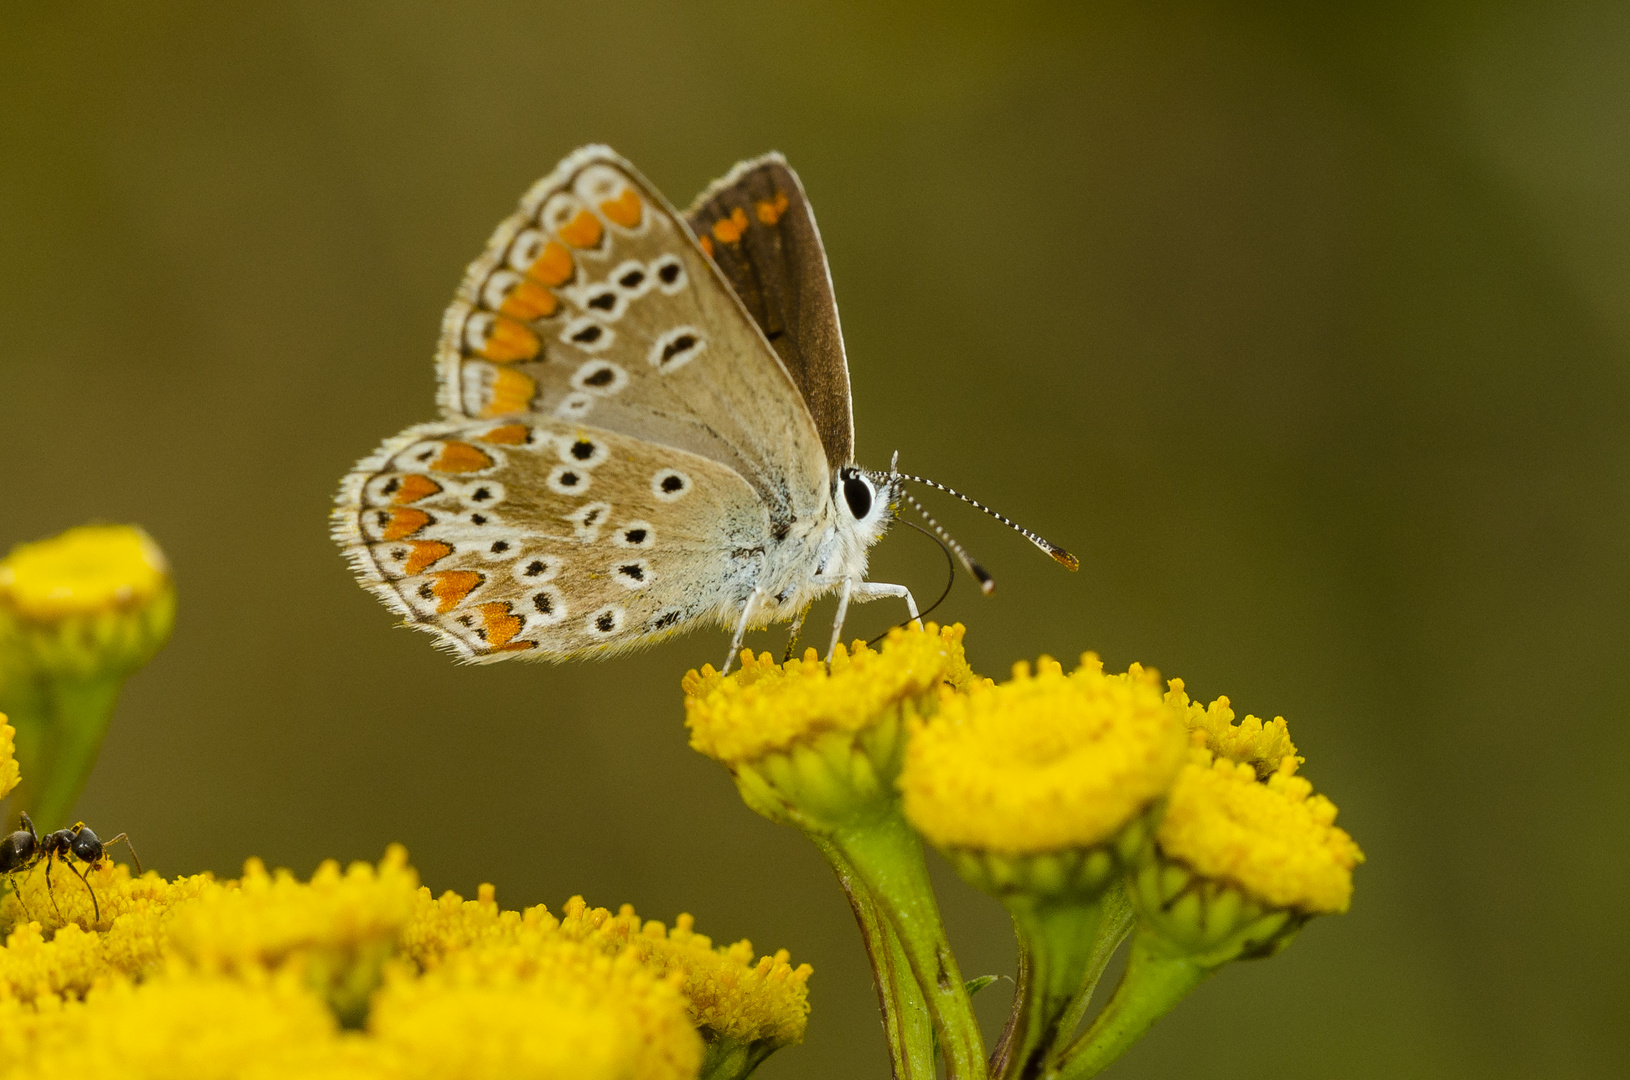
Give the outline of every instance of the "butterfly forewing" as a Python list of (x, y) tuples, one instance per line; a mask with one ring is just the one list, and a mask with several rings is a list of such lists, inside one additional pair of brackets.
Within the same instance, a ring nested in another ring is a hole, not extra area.
[(815, 219), (799, 179), (778, 153), (741, 163), (701, 194), (685, 215), (689, 225), (777, 353), (801, 392), (822, 440), (829, 464), (835, 466), (853, 462), (853, 427), (847, 366), (829, 269)]
[(472, 265), (445, 319), (439, 359), (442, 405), (449, 414), (478, 418), (531, 414), (585, 424), (698, 454), (737, 471), (763, 499), (778, 524), (811, 515), (826, 492), (829, 476), (819, 434), (794, 382), (747, 312), (667, 203), (622, 160), (605, 148), (591, 147), (573, 154), (526, 195), (519, 211), (499, 226), (482, 257)]
[(417, 426), (388, 441), (346, 479), (334, 530), (360, 579), (395, 610), (464, 658), (479, 660), (522, 654), (559, 659), (625, 648), (667, 635), (731, 602), (733, 578), (752, 568), (740, 555), (770, 527), (762, 503), (735, 472), (697, 455), (600, 429), (552, 418), (529, 417), (490, 421), (456, 420)]

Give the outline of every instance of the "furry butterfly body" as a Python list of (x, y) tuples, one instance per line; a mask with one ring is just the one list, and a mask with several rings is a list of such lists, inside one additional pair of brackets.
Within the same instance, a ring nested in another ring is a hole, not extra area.
[(776, 155), (743, 164), (702, 195), (687, 222), (625, 162), (603, 146), (579, 149), (530, 190), (469, 269), (446, 316), (438, 361), (442, 420), (409, 428), (362, 461), (342, 482), (332, 528), (359, 579), (406, 619), (466, 661), (518, 656), (557, 659), (619, 651), (707, 622), (735, 628), (737, 645), (747, 628), (800, 618), (814, 599), (833, 590), (854, 599), (910, 595), (902, 586), (865, 582), (866, 552), (891, 522), (898, 480), (854, 468), (847, 369), (824, 254), (798, 179)]

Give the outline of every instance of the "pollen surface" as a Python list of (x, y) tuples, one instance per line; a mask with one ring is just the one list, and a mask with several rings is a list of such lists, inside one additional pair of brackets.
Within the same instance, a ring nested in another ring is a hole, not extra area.
[(1163, 701), (1154, 674), (1135, 665), (1126, 675), (1106, 675), (1096, 657), (1088, 653), (1075, 673), (1066, 675), (1058, 663), (1044, 657), (1033, 675), (1026, 663), (1017, 664), (1011, 682), (944, 701), (937, 715), (914, 723), (900, 781), (907, 818), (938, 846), (1026, 854), (1092, 847), (1108, 841), (1167, 791), (1184, 758), (1183, 728), (1178, 714)]
[(0, 599), (26, 618), (49, 620), (142, 605), (169, 587), (168, 565), (160, 549), (142, 529), (126, 525), (91, 525), (75, 527), (48, 539), (17, 545), (0, 564)]

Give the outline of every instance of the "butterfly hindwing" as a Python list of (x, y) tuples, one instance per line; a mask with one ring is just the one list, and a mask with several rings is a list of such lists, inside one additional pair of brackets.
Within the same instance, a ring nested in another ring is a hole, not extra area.
[(477, 418), (530, 415), (586, 424), (701, 455), (736, 471), (764, 501), (778, 525), (811, 517), (827, 494), (830, 476), (818, 432), (796, 384), (729, 286), (666, 201), (615, 154), (600, 146), (576, 151), (523, 198), (521, 208), (496, 230), (485, 252), (470, 268), (445, 318), (439, 360), (442, 406), (449, 415)]
[(741, 163), (701, 194), (686, 213), (687, 222), (770, 342), (800, 390), (820, 434), (829, 464), (836, 466), (853, 462), (853, 426), (847, 365), (831, 277), (819, 231), (799, 179), (778, 153)]
[(461, 658), (479, 661), (519, 654), (558, 659), (635, 646), (673, 633), (728, 602), (733, 578), (753, 569), (740, 554), (769, 528), (764, 508), (738, 474), (705, 458), (620, 434), (551, 418), (529, 417), (488, 421), (452, 420), (416, 426), (388, 441), (345, 480), (334, 531), (360, 579), (412, 625), (431, 632)]

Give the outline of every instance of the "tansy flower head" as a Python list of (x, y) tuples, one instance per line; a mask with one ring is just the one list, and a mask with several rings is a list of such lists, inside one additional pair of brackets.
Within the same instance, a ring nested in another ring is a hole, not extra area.
[(728, 765), (750, 761), (829, 731), (855, 732), (876, 723), (880, 716), (903, 701), (924, 696), (943, 685), (960, 686), (975, 682), (962, 650), (963, 627), (959, 624), (942, 628), (930, 622), (926, 629), (915, 625), (892, 630), (879, 651), (857, 641), (851, 651), (839, 646), (828, 668), (810, 648), (803, 659), (776, 665), (767, 653), (757, 658), (744, 650), (741, 670), (721, 677), (711, 666), (688, 673), (682, 682), (692, 747)]
[(1165, 793), (1184, 756), (1183, 727), (1163, 700), (1153, 674), (1136, 666), (1124, 675), (1105, 675), (1097, 658), (1088, 653), (1075, 673), (1066, 676), (1058, 662), (1043, 657), (1034, 675), (1024, 663), (1015, 666), (1013, 680), (996, 687), (946, 700), (932, 720), (914, 722), (900, 782), (907, 817), (937, 846), (1027, 855), (1104, 845)]
[(18, 641), (35, 667), (82, 676), (106, 673), (127, 674), (144, 663), (167, 640), (174, 617), (174, 594), (165, 557), (149, 536), (138, 527), (125, 525), (78, 526), (46, 540), (18, 545), (0, 564), (0, 612), (12, 622)]
[(692, 746), (729, 767), (746, 804), (766, 817), (821, 834), (862, 816), (891, 811), (897, 800), (894, 783), (900, 764), (906, 718), (936, 709), (941, 693), (976, 684), (962, 651), (962, 626), (892, 629), (879, 651), (857, 642), (852, 651), (839, 648), (827, 666), (810, 649), (803, 660), (776, 665), (767, 654), (755, 660), (745, 653), (743, 669), (725, 677), (708, 668), (687, 674), (683, 682)]
[(1291, 757), (1299, 764), (1302, 760), (1290, 738), (1285, 720), (1279, 716), (1269, 723), (1249, 714), (1242, 722), (1235, 724), (1235, 714), (1227, 697), (1220, 697), (1205, 707), (1191, 700), (1186, 692), (1183, 680), (1173, 678), (1165, 700), (1180, 712), (1189, 731), (1192, 745), (1233, 761), (1249, 763), (1256, 771), (1258, 778), (1264, 779), (1278, 771), (1284, 758)]
[(0, 800), (6, 797), (18, 784), (20, 777), (19, 767), (15, 757), (15, 731), (7, 721), (6, 714), (0, 712)]
[(358, 861), (342, 873), (337, 862), (325, 861), (305, 884), (284, 869), (270, 874), (258, 859), (248, 861), (236, 889), (215, 890), (174, 914), (168, 933), (174, 954), (205, 970), (242, 970), (250, 967), (276, 968), (292, 960), (301, 967), (312, 986), (325, 995), (343, 1022), (356, 1023), (366, 1013), (368, 996), (378, 986), (382, 964), (395, 950), (397, 939), (419, 906), (419, 881), (401, 845), (392, 845), (377, 867)]
[(429, 1079), (503, 1076), (638, 1078), (642, 1080), (686, 1080), (697, 1075), (703, 1056), (703, 1042), (688, 1018), (678, 975), (658, 976), (629, 954), (610, 956), (588, 943), (568, 940), (551, 927), (537, 923), (519, 926), (507, 940), (488, 938), (469, 948), (445, 954), (438, 966), (418, 977), (395, 969), (375, 999), (367, 1028), (377, 1039), (405, 1049), (416, 1065), (409, 1075)]

